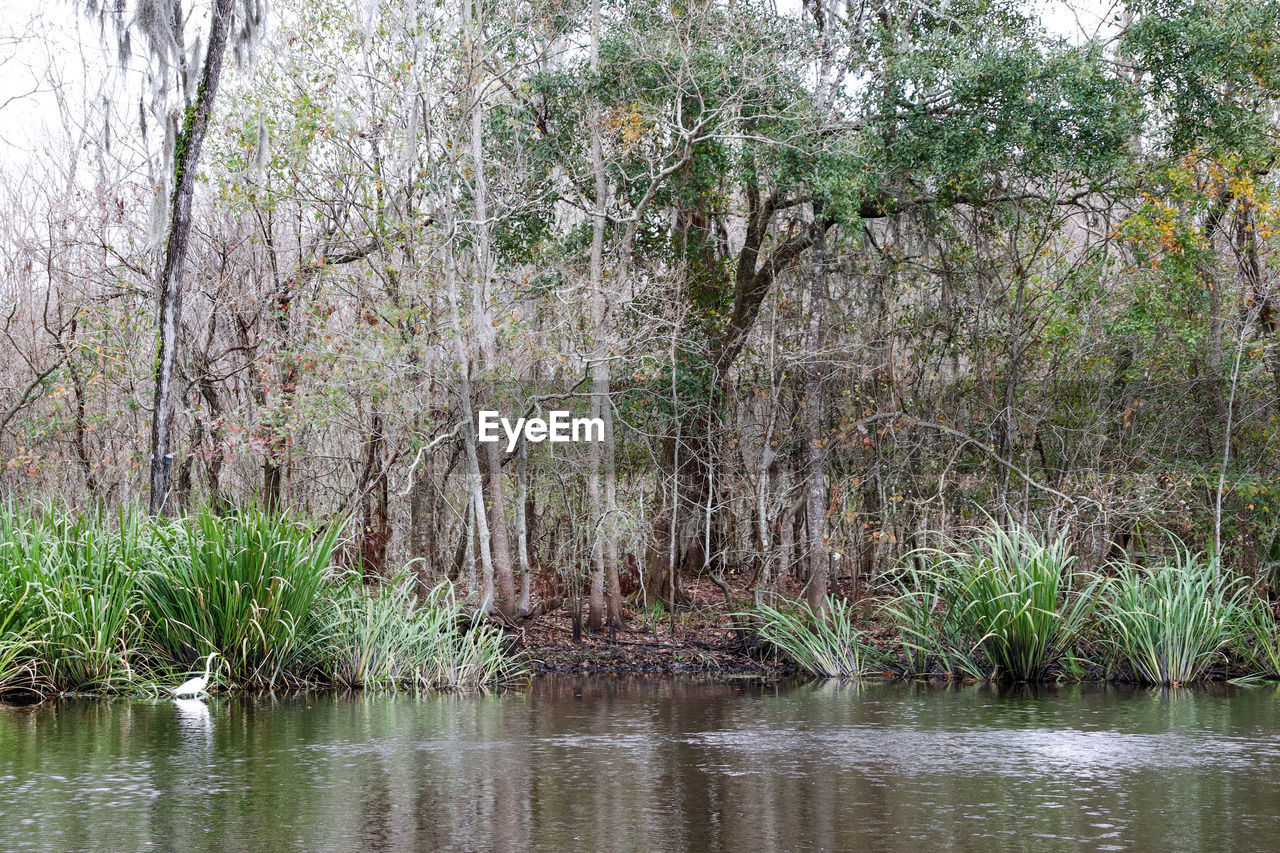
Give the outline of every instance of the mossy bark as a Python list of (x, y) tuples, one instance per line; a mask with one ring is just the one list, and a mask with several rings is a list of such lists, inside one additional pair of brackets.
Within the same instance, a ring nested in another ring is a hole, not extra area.
[(175, 411), (174, 376), (182, 311), (183, 277), (192, 217), (192, 204), (201, 147), (210, 121), (228, 41), (234, 0), (215, 0), (211, 16), (208, 47), (195, 99), (186, 109), (174, 150), (174, 182), (170, 203), (170, 219), (159, 286), (159, 342), (155, 368), (154, 414), (152, 423), (151, 488), (149, 507), (151, 514), (160, 515), (166, 511), (172, 461), (171, 434)]

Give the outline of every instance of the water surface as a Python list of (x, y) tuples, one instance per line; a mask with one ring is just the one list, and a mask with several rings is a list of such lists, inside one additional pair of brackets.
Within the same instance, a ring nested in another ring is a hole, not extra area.
[(545, 678), (520, 691), (485, 697), (396, 697), (316, 695), (259, 700), (62, 702), (27, 708), (0, 707), (0, 848), (7, 850), (581, 850), (1059, 850), (1268, 850), (1280, 848), (1280, 697), (1275, 686), (1168, 691), (1086, 686), (1041, 689), (878, 682), (859, 685), (766, 686), (752, 681), (715, 683), (667, 678)]

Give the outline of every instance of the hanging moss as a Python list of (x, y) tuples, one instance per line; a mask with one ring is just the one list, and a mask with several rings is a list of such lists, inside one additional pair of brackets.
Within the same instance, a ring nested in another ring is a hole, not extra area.
[(206, 91), (206, 82), (202, 79), (198, 87), (196, 98), (185, 110), (182, 125), (175, 138), (174, 155), (174, 191), (175, 198), (185, 173), (185, 160), (187, 149), (194, 129), (198, 111), (205, 101)]

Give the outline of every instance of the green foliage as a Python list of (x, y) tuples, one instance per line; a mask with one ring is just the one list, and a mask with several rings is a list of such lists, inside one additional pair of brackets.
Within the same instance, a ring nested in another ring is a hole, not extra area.
[(899, 620), (906, 663), (919, 672), (932, 663), (971, 675), (984, 671), (992, 677), (1032, 682), (1046, 678), (1051, 668), (1074, 662), (1073, 647), (1089, 617), (1093, 584), (1074, 572), (1064, 536), (1047, 542), (1018, 524), (1006, 530), (992, 524), (967, 543), (959, 543), (954, 551), (929, 550), (918, 554), (932, 561), (932, 568), (910, 571), (899, 595), (887, 610)]
[(25, 680), (30, 680), (29, 671), (23, 664), (24, 657), (31, 647), (31, 636), (40, 623), (21, 619), (28, 592), (24, 585), (21, 596), (13, 597), (13, 590), (6, 584), (0, 587), (0, 691), (19, 681), (24, 674), (28, 676)]
[(805, 604), (794, 610), (781, 610), (762, 603), (742, 614), (758, 624), (757, 631), (762, 639), (806, 672), (814, 675), (835, 678), (852, 678), (868, 672), (880, 656), (875, 649), (864, 640), (864, 632), (854, 627), (852, 607), (845, 600), (828, 597), (823, 612), (815, 613)]
[(138, 567), (149, 563), (154, 554), (153, 538), (137, 512), (122, 513), (114, 530), (91, 517), (50, 516), (46, 523), (51, 537), (50, 562), (43, 589), (49, 617), (42, 631), (42, 643), (55, 652), (41, 656), (51, 664), (48, 676), (55, 689), (105, 689), (130, 685), (137, 677), (129, 662), (138, 645), (141, 630), (136, 611)]
[(984, 679), (988, 673), (980, 656), (966, 637), (966, 627), (960, 619), (961, 609), (950, 607), (950, 600), (945, 595), (946, 586), (935, 573), (914, 568), (906, 569), (897, 594), (883, 609), (898, 630), (899, 644), (897, 660), (892, 662), (904, 675), (923, 675), (939, 670), (949, 676)]
[(504, 681), (518, 671), (517, 661), (504, 650), (501, 629), (471, 615), (446, 583), (415, 601), (410, 583), (401, 583), (371, 594), (355, 578), (330, 586), (337, 525), (322, 530), (290, 518), (249, 510), (222, 517), (205, 510), (189, 520), (154, 522), (139, 512), (122, 512), (114, 525), (97, 515), (71, 516), (51, 509), (31, 517), (11, 508), (0, 510), (0, 689), (18, 687), (54, 693), (148, 691), (178, 679), (210, 651), (220, 652), (232, 684), (253, 687), (305, 684), (310, 677), (343, 687), (475, 688)]
[(1022, 13), (1016, 3), (968, 0), (948, 6), (948, 22), (926, 10), (895, 9), (897, 19), (884, 22), (866, 56), (867, 70), (880, 78), (855, 108), (865, 119), (872, 171), (884, 175), (880, 191), (893, 196), (922, 195), (921, 184), (932, 183), (937, 190), (928, 194), (946, 206), (961, 198), (976, 199), (1007, 194), (1010, 186), (1048, 175), (1071, 176), (1083, 184), (1101, 184), (1123, 166), (1129, 135), (1136, 131), (1138, 115), (1131, 86), (1109, 66), (1101, 46), (1092, 42), (1076, 48), (1049, 38), (1035, 20)]
[(273, 516), (252, 509), (222, 518), (205, 509), (188, 525), (176, 524), (163, 529), (167, 555), (142, 579), (149, 640), (172, 661), (189, 662), (217, 650), (237, 684), (275, 685), (288, 673), (298, 649), (302, 625), (310, 614), (326, 574), (338, 531), (335, 525), (321, 532), (284, 516)]
[(501, 629), (484, 622), (469, 622), (469, 617), (446, 581), (414, 601), (415, 580), (407, 579), (372, 593), (362, 588), (359, 577), (353, 576), (326, 596), (312, 614), (307, 631), (309, 639), (303, 656), (326, 683), (348, 688), (472, 689), (497, 684), (513, 675), (516, 663), (503, 649)]
[(1222, 659), (1225, 648), (1239, 640), (1241, 633), (1249, 624), (1248, 589), (1241, 581), (1226, 577), (1217, 562), (1180, 548), (1172, 559), (1150, 568), (1125, 564), (1114, 578), (1107, 579), (1097, 607), (1105, 641), (1111, 648), (1117, 663), (1131, 670), (1136, 679), (1153, 684), (1183, 684), (1199, 680), (1211, 664)]
[(1134, 0), (1127, 4), (1136, 17), (1122, 36), (1121, 49), (1133, 60), (1135, 75), (1149, 80), (1149, 91), (1159, 115), (1164, 143), (1176, 154), (1199, 148), (1251, 152), (1264, 158), (1271, 132), (1268, 107), (1280, 92), (1280, 45), (1275, 36), (1280, 27), (1280, 5), (1256, 0)]
[(128, 660), (136, 651), (140, 631), (135, 612), (137, 566), (148, 560), (151, 540), (133, 512), (122, 513), (114, 530), (99, 517), (71, 517), (50, 509), (37, 518), (25, 517), (8, 508), (0, 516), (0, 611), (9, 610), (0, 633), (12, 659), (22, 662), (35, 683), (59, 691), (110, 689), (131, 685), (137, 677)]
[(1269, 604), (1263, 597), (1251, 596), (1241, 609), (1242, 615), (1240, 627), (1232, 648), (1233, 658), (1246, 667), (1251, 673), (1280, 678), (1280, 629)]

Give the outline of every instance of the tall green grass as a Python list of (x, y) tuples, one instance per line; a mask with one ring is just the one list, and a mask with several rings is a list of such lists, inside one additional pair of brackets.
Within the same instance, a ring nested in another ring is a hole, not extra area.
[(30, 672), (23, 664), (24, 655), (31, 647), (30, 638), (35, 626), (25, 621), (19, 621), (26, 601), (26, 592), (15, 598), (10, 598), (10, 588), (0, 586), (0, 690), (6, 689), (21, 681), (30, 681)]
[(356, 582), (334, 582), (333, 558), (339, 527), (318, 528), (294, 519), (247, 510), (222, 517), (206, 511), (187, 519), (156, 522), (139, 512), (123, 511), (116, 520), (97, 515), (72, 516), (52, 509), (28, 514), (0, 507), (0, 691), (23, 689), (40, 693), (153, 692), (182, 680), (208, 651), (220, 652), (219, 682), (225, 686), (258, 688), (286, 685), (473, 687), (503, 679), (516, 667), (503, 648), (501, 630), (482, 619), (470, 620), (467, 607), (445, 585), (416, 601), (405, 584), (370, 594)]
[(966, 542), (956, 543), (952, 549), (921, 551), (913, 555), (932, 563), (928, 568), (909, 570), (899, 593), (885, 611), (899, 623), (904, 664), (921, 672), (938, 665), (945, 671), (1019, 681), (1040, 681), (1055, 667), (1071, 667), (1075, 662), (1074, 646), (1088, 622), (1093, 599), (1094, 579), (1076, 573), (1063, 536), (1046, 541), (1021, 525), (1003, 529), (991, 523)]
[(1244, 606), (1239, 631), (1231, 650), (1236, 660), (1247, 669), (1252, 676), (1280, 677), (1280, 630), (1269, 603), (1263, 596), (1253, 595)]
[(1104, 586), (1098, 609), (1103, 635), (1118, 664), (1129, 669), (1138, 680), (1155, 684), (1183, 684), (1199, 680), (1213, 663), (1223, 660), (1228, 647), (1237, 643), (1249, 620), (1248, 587), (1241, 581), (1227, 577), (1216, 562), (1179, 547), (1172, 559), (1150, 568), (1125, 564)]
[(142, 631), (136, 611), (137, 599), (136, 580), (139, 568), (153, 558), (152, 537), (136, 515), (122, 515), (114, 530), (92, 518), (49, 514), (43, 528), (51, 535), (43, 589), (49, 617), (42, 635), (54, 652), (43, 656), (49, 663), (48, 679), (57, 690), (87, 690), (126, 687), (139, 677), (129, 662), (135, 655)]
[(335, 525), (322, 532), (286, 517), (249, 510), (223, 517), (204, 511), (189, 524), (175, 523), (160, 529), (166, 553), (142, 579), (142, 603), (150, 642), (168, 659), (190, 664), (212, 651), (218, 652), (229, 677), (237, 684), (259, 687), (279, 684), (289, 675), (302, 640), (302, 628), (312, 610), (329, 568), (338, 531)]
[(416, 580), (406, 579), (376, 591), (365, 591), (358, 576), (351, 577), (316, 609), (310, 628), (312, 640), (305, 654), (325, 682), (349, 688), (472, 688), (500, 683), (515, 672), (514, 660), (504, 651), (501, 629), (484, 621), (471, 622), (462, 602), (457, 600), (449, 583), (442, 583), (415, 601)]
[[(105, 525), (100, 517), (71, 517), (51, 509), (35, 517), (23, 517), (11, 511), (0, 513), (0, 600), (16, 603), (0, 635), (12, 658), (31, 674), (32, 686), (61, 692), (116, 688), (133, 682), (137, 675), (129, 663), (140, 633), (135, 613), (135, 568), (146, 556), (149, 540), (134, 516), (123, 513), (114, 529)], [(22, 650), (14, 654), (13, 650), (21, 637)]]
[(953, 607), (949, 580), (930, 569), (908, 568), (899, 582), (896, 595), (881, 608), (896, 628), (899, 638), (896, 658), (889, 661), (891, 667), (906, 676), (933, 674), (937, 672), (959, 678), (985, 679), (990, 671), (979, 647), (973, 641), (972, 628), (963, 621), (963, 607)]
[(816, 613), (804, 604), (795, 609), (782, 610), (763, 604), (757, 605), (752, 611), (742, 614), (756, 623), (758, 636), (809, 674), (833, 678), (851, 678), (866, 673), (879, 658), (879, 654), (864, 638), (864, 632), (854, 627), (852, 607), (845, 600), (828, 597), (824, 611)]
[(33, 685), (38, 676), (33, 665), (35, 657), (33, 650), (36, 631), (44, 620), (41, 561), (39, 553), (33, 553), (33, 544), (24, 525), (12, 513), (0, 510), (0, 687), (8, 688), (20, 683), (27, 686)]

